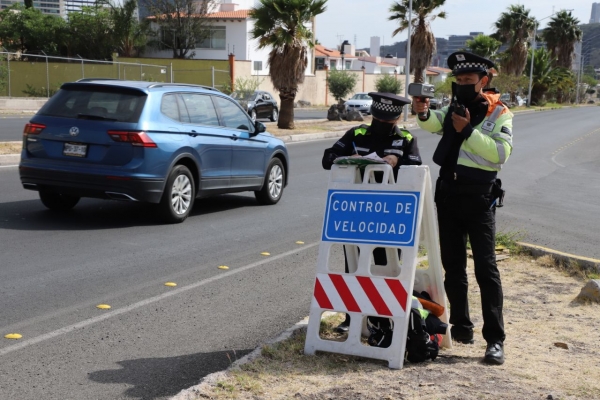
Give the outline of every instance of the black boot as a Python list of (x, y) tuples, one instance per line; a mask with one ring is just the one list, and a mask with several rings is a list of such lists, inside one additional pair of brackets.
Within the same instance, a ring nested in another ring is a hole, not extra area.
[(347, 333), (349, 329), (350, 321), (350, 315), (346, 313), (346, 317), (344, 321), (334, 329), (338, 333)]
[(489, 342), (486, 349), (484, 360), (485, 364), (499, 365), (503, 365), (504, 361), (503, 343), (499, 341), (495, 342)]
[(451, 331), (452, 340), (460, 343), (467, 344), (474, 344), (473, 331), (472, 329), (460, 329), (460, 327), (456, 326), (452, 326)]

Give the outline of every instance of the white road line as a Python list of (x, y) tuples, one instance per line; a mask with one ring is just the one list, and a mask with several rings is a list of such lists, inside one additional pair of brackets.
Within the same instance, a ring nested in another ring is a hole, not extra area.
[(554, 155), (551, 159), (551, 161), (560, 167), (564, 168), (565, 166), (556, 161), (555, 159), (558, 154)]
[(191, 290), (199, 287), (231, 276), (257, 267), (265, 264), (317, 246), (321, 242), (317, 242), (294, 249), (276, 256), (269, 257), (265, 259), (215, 276), (204, 280), (199, 281), (193, 284), (176, 289), (138, 302), (122, 308), (108, 311), (104, 314), (91, 318), (82, 321), (36, 337), (31, 338), (10, 346), (0, 349), (0, 356), (5, 355), (24, 348), (74, 331), (104, 320), (124, 314), (139, 308)]
[(18, 167), (18, 164), (14, 164), (16, 165), (0, 165), (0, 168), (9, 168)]

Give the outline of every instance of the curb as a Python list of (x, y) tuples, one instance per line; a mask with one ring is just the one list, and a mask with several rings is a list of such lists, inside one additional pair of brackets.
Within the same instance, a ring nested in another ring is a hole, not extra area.
[(567, 265), (576, 264), (580, 266), (587, 271), (596, 273), (600, 273), (600, 260), (592, 258), (580, 256), (536, 245), (523, 242), (516, 242), (521, 247), (528, 253), (535, 257), (540, 257), (548, 255), (561, 262)]
[(0, 166), (9, 166), (16, 165), (19, 163), (20, 159), (20, 154), (9, 154), (5, 155), (0, 155)]
[(289, 338), (297, 331), (303, 328), (306, 328), (308, 324), (308, 316), (302, 320), (286, 330), (274, 339), (268, 341), (260, 345), (250, 353), (238, 360), (232, 363), (226, 370), (213, 373), (202, 378), (198, 384), (183, 390), (168, 400), (197, 400), (201, 393), (201, 389), (206, 386), (215, 386), (219, 379), (224, 378), (228, 371), (238, 369), (243, 365), (257, 358), (261, 354), (263, 346), (270, 345), (283, 341)]
[[(282, 140), (286, 143), (301, 142), (324, 139), (329, 138), (335, 138), (343, 136), (348, 130), (343, 130), (341, 131), (332, 131), (319, 133), (305, 134), (288, 135), (278, 136), (274, 136)], [(405, 124), (397, 124), (406, 128), (406, 129), (417, 127), (417, 123), (407, 123)]]

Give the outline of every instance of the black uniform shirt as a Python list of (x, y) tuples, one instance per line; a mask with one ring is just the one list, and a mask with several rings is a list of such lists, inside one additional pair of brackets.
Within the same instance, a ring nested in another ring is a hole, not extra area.
[(417, 143), (417, 139), (411, 135), (408, 131), (395, 127), (394, 131), (390, 134), (378, 134), (371, 131), (370, 126), (366, 125), (362, 125), (353, 128), (346, 132), (332, 147), (325, 150), (322, 162), (323, 168), (329, 170), (333, 164), (334, 158), (356, 154), (354, 147), (356, 147), (359, 155), (364, 156), (374, 152), (382, 158), (388, 155), (394, 155), (399, 159), (394, 171), (395, 175), (400, 165), (421, 165), (422, 163)]

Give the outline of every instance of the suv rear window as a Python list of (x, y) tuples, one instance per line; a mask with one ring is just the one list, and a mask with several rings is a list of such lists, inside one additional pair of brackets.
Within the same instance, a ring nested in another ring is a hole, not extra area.
[(68, 118), (73, 118), (107, 120), (123, 122), (138, 122), (139, 118), (147, 97), (145, 93), (137, 90), (113, 86), (87, 85), (64, 85), (42, 108), (39, 112), (40, 115)]

